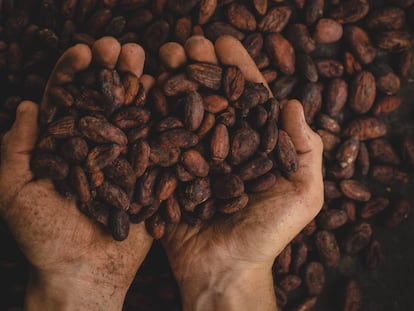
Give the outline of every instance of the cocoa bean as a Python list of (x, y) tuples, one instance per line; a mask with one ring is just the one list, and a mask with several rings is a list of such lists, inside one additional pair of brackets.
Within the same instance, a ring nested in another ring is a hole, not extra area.
[(400, 165), (401, 161), (398, 155), (389, 142), (384, 139), (376, 139), (369, 142), (368, 147), (370, 159), (374, 162), (384, 164), (396, 165), (396, 166)]
[(211, 196), (210, 180), (207, 178), (196, 178), (195, 180), (188, 183), (183, 190), (180, 200), (185, 210), (190, 212), (194, 211), (195, 207), (200, 204), (208, 200)]
[(95, 117), (88, 117), (83, 118), (79, 120), (79, 129), (82, 134), (88, 139), (96, 143), (113, 143), (117, 144), (121, 146), (126, 145), (128, 141), (126, 135), (118, 128), (112, 125), (108, 122), (102, 119), (99, 119)]
[(351, 137), (351, 138), (345, 141), (340, 145), (336, 154), (336, 159), (341, 167), (344, 168), (350, 165), (353, 165), (357, 158), (359, 152), (360, 144), (359, 140), (355, 137)]
[(373, 198), (366, 203), (365, 203), (360, 212), (360, 215), (362, 219), (367, 219), (372, 217), (379, 213), (383, 210), (389, 205), (389, 201), (387, 198), (381, 197), (376, 197), (378, 198)]
[(236, 165), (244, 162), (252, 156), (257, 150), (259, 146), (260, 140), (259, 134), (255, 131), (249, 127), (244, 126), (235, 130), (231, 138), (230, 153), (230, 159), (232, 163)]
[(386, 96), (376, 102), (372, 110), (373, 115), (378, 116), (385, 115), (391, 113), (395, 111), (400, 107), (401, 103), (401, 98), (397, 96)]
[(184, 110), (184, 123), (187, 129), (191, 131), (197, 130), (200, 126), (203, 120), (204, 116), (204, 112), (203, 99), (199, 93), (195, 92), (191, 92), (186, 95), (185, 99)]
[(263, 32), (275, 33), (279, 33), (284, 30), (285, 27), (289, 21), (291, 17), (292, 13), (292, 9), (287, 6), (276, 6), (267, 12), (267, 13), (261, 20), (258, 25), (258, 29)]
[(110, 213), (109, 222), (109, 224), (113, 238), (118, 241), (122, 241), (126, 239), (129, 233), (129, 218), (127, 213), (123, 210), (116, 209), (112, 209)]
[(229, 104), (227, 99), (221, 96), (215, 95), (210, 95), (203, 97), (203, 101), (204, 109), (209, 112), (215, 114), (227, 109), (228, 105)]
[(219, 203), (217, 208), (221, 213), (228, 214), (232, 214), (239, 211), (247, 206), (249, 199), (248, 195), (246, 194), (242, 194), (241, 196), (231, 199), (226, 200)]
[(238, 172), (238, 176), (244, 181), (249, 181), (253, 179), (255, 179), (269, 172), (273, 167), (273, 162), (268, 158), (264, 156), (259, 156), (254, 159), (244, 164), (239, 168)]
[(163, 86), (163, 90), (165, 94), (165, 95), (170, 96), (177, 96), (176, 95), (192, 91), (197, 91), (199, 85), (195, 82), (188, 79), (187, 78), (185, 74), (178, 74), (174, 76), (173, 76), (167, 80), (165, 84)]
[(157, 140), (160, 146), (164, 148), (173, 148), (175, 147), (184, 148), (184, 149), (193, 147), (198, 144), (199, 140), (198, 136), (186, 130), (182, 129), (175, 129), (167, 131), (160, 134)]
[(371, 193), (367, 187), (358, 181), (356, 180), (344, 180), (340, 182), (340, 187), (343, 194), (347, 197), (356, 201), (361, 201), (365, 202), (369, 200), (371, 197)]
[(209, 166), (208, 164), (201, 154), (195, 150), (188, 150), (181, 155), (181, 161), (185, 169), (191, 174), (198, 177), (205, 177), (208, 175), (209, 171)]
[(200, 140), (204, 138), (213, 128), (215, 126), (216, 120), (215, 115), (211, 113), (207, 112), (205, 113), (204, 114), (204, 118), (197, 132), (197, 136), (198, 136)]
[(164, 201), (164, 205), (163, 214), (165, 220), (169, 223), (173, 224), (177, 224), (180, 222), (181, 218), (181, 212), (179, 204), (174, 195), (172, 195)]
[(268, 190), (272, 188), (276, 183), (276, 179), (275, 175), (271, 173), (268, 173), (251, 181), (247, 182), (245, 186), (248, 192), (254, 193), (267, 191)]
[(113, 144), (107, 145), (100, 145), (92, 149), (89, 153), (86, 159), (86, 167), (87, 171), (92, 173), (101, 170), (113, 162), (120, 155), (121, 151), (121, 147), (117, 145)]
[(402, 9), (394, 7), (385, 7), (387, 8), (382, 8), (375, 11), (368, 16), (366, 23), (368, 29), (373, 30), (398, 30), (404, 27), (405, 19), (405, 13)]
[(392, 204), (386, 220), (386, 223), (387, 227), (391, 228), (395, 228), (397, 226), (409, 216), (410, 210), (410, 203), (409, 201), (404, 199), (400, 199)]
[(106, 181), (104, 181), (102, 185), (98, 188), (97, 189), (98, 197), (108, 204), (117, 208), (118, 209), (123, 210), (125, 211), (129, 209), (130, 205), (130, 201), (127, 194), (119, 187)]
[(281, 279), (279, 283), (280, 288), (282, 288), (285, 292), (289, 292), (293, 291), (299, 287), (301, 285), (302, 281), (298, 276), (294, 275), (287, 275)]
[(319, 43), (323, 43), (327, 44), (332, 43), (339, 41), (342, 37), (343, 33), (343, 29), (342, 25), (334, 20), (327, 18), (320, 18), (315, 27), (315, 30), (313, 36), (316, 42)]
[(155, 168), (150, 168), (152, 169), (147, 170), (137, 183), (136, 194), (137, 201), (143, 205), (144, 206), (148, 206), (154, 203), (155, 199), (155, 186), (156, 180), (159, 174), (159, 169)]
[(316, 44), (314, 40), (309, 33), (307, 28), (306, 25), (302, 24), (293, 24), (288, 28), (287, 33), (287, 37), (296, 50), (298, 50), (307, 54), (312, 53), (315, 49), (316, 48)]
[(32, 169), (38, 178), (49, 178), (53, 180), (62, 180), (67, 177), (69, 171), (68, 164), (61, 158), (57, 156), (50, 154), (42, 154), (35, 157), (32, 162)]
[(278, 142), (275, 150), (277, 158), (278, 158), (279, 162), (280, 169), (286, 173), (296, 172), (298, 168), (298, 161), (297, 156), (296, 149), (291, 139), (287, 133), (283, 130), (279, 130)]
[(221, 86), (223, 70), (218, 66), (213, 64), (205, 63), (197, 63), (186, 66), (186, 72), (189, 78), (190, 79), (196, 82), (202, 86), (211, 89), (216, 90), (220, 89)]
[(339, 209), (328, 209), (330, 210), (325, 210), (320, 213), (318, 217), (318, 222), (321, 227), (326, 230), (333, 230), (338, 228), (341, 227), (347, 223), (348, 219), (348, 217), (346, 211)]
[(227, 7), (226, 14), (228, 22), (237, 28), (244, 31), (254, 31), (256, 28), (256, 20), (254, 16), (244, 5), (236, 3), (232, 3)]
[(369, 4), (367, 0), (349, 0), (351, 1), (342, 2), (336, 7), (331, 12), (330, 17), (334, 19), (343, 24), (348, 23), (353, 23), (359, 21), (367, 15), (369, 11)]
[(410, 34), (404, 31), (387, 31), (381, 32), (376, 34), (374, 38), (375, 44), (381, 49), (393, 52), (400, 52), (409, 49), (411, 45)]
[(382, 137), (386, 135), (387, 131), (387, 127), (385, 123), (381, 120), (377, 118), (371, 117), (361, 117), (363, 118), (358, 118), (351, 121), (343, 131), (343, 135), (347, 137), (355, 136), (361, 141), (363, 141)]
[(196, 207), (194, 211), (198, 218), (202, 220), (209, 220), (214, 216), (216, 211), (215, 202), (213, 199), (208, 199), (208, 200), (201, 204)]
[(328, 231), (319, 231), (316, 235), (315, 241), (316, 247), (318, 251), (319, 257), (326, 267), (336, 267), (339, 265), (340, 257), (340, 251), (334, 234)]
[(375, 58), (377, 53), (376, 49), (373, 45), (367, 33), (361, 28), (357, 26), (348, 26), (345, 30), (345, 34), (347, 41), (350, 45), (350, 48), (358, 59), (364, 64), (370, 64)]
[(305, 273), (305, 280), (304, 280), (308, 291), (310, 295), (314, 296), (318, 296), (322, 292), (325, 282), (325, 274), (323, 266), (318, 262), (312, 262), (307, 265)]
[(244, 90), (245, 80), (243, 75), (239, 68), (232, 66), (234, 67), (230, 67), (224, 72), (223, 79), (223, 87), (226, 94), (226, 97), (231, 101), (235, 101), (243, 94)]
[(60, 119), (54, 122), (49, 125), (47, 130), (47, 134), (53, 137), (58, 139), (62, 139), (72, 137), (76, 135), (77, 133), (76, 123), (75, 119), (71, 116), (67, 116)]
[(291, 244), (288, 244), (282, 251), (276, 259), (273, 268), (274, 273), (279, 275), (288, 273), (291, 264), (292, 256), (292, 251)]
[(409, 183), (408, 182), (408, 174), (395, 167), (383, 165), (377, 165), (372, 167), (370, 175), (375, 180), (386, 185), (403, 184)]
[(155, 214), (147, 219), (145, 223), (146, 224), (146, 228), (148, 232), (155, 240), (159, 240), (160, 239), (164, 236), (165, 232), (166, 224), (165, 220), (162, 218), (160, 213), (155, 213)]
[(285, 39), (281, 34), (273, 33), (266, 36), (265, 41), (266, 48), (268, 53), (271, 58), (276, 64), (280, 71), (287, 75), (292, 75), (295, 71), (295, 57), (294, 50), (290, 42)]
[(347, 311), (356, 311), (361, 310), (362, 302), (362, 295), (360, 287), (356, 280), (352, 279), (348, 280), (346, 284), (345, 289), (343, 292), (343, 306), (342, 310)]
[(351, 227), (346, 238), (344, 242), (344, 248), (347, 253), (353, 255), (358, 253), (362, 250), (367, 247), (370, 242), (372, 234), (372, 230), (371, 226), (367, 223), (354, 224), (356, 225)]
[(141, 127), (145, 125), (149, 122), (150, 118), (150, 113), (148, 110), (138, 107), (130, 107), (117, 111), (114, 115), (112, 119), (112, 123), (118, 128), (125, 131), (126, 130), (133, 128)]
[(114, 160), (114, 161), (104, 168), (105, 177), (111, 182), (116, 185), (120, 186), (126, 193), (130, 193), (133, 189), (135, 185), (136, 181), (136, 176), (132, 166), (125, 158), (121, 157)]

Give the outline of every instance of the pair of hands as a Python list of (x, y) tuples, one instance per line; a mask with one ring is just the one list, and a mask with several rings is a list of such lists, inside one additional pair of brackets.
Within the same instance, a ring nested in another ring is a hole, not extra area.
[[(85, 310), (121, 310), (126, 293), (138, 269), (152, 244), (152, 238), (147, 234), (144, 224), (132, 225), (128, 239), (121, 243), (113, 241), (111, 235), (105, 232), (77, 209), (75, 201), (62, 198), (54, 189), (53, 183), (49, 180), (35, 180), (30, 168), (31, 155), (36, 143), (38, 132), (38, 106), (31, 102), (24, 102), (18, 107), (14, 126), (3, 138), (1, 149), (0, 176), (0, 215), (6, 222), (20, 247), (32, 266), (27, 291), (26, 310)], [(289, 101), (282, 110), (281, 117), (282, 126), (290, 135), (298, 151), (299, 167), (298, 171), (286, 177), (279, 176), (273, 190), (252, 197), (247, 208), (225, 220), (219, 220), (207, 225), (191, 227), (183, 223), (168, 227), (163, 243), (181, 292), (183, 310), (276, 310), (276, 305), (271, 268), (275, 258), (284, 248), (320, 210), (323, 200), (322, 161), (322, 144), (319, 136), (310, 129), (306, 123), (301, 104), (296, 101)], [(76, 46), (62, 55), (49, 81), (57, 84), (70, 81), (77, 72), (88, 67), (93, 59), (92, 54), (85, 47)], [(107, 46), (93, 52), (104, 59), (109, 50)], [(119, 50), (117, 56), (108, 60), (115, 68), (119, 57), (134, 57), (119, 55)]]

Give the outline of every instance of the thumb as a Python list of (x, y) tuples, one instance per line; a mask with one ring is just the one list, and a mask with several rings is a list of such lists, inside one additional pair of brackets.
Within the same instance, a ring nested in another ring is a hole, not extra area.
[(35, 103), (28, 101), (23, 101), (18, 107), (16, 113), (16, 119), (10, 131), (6, 133), (3, 139), (1, 149), (1, 158), (0, 175), (2, 178), (7, 177), (8, 182), (19, 183), (27, 183), (32, 177), (30, 169), (30, 158), (37, 139), (38, 129), (37, 125), (38, 115), (38, 107)]
[(298, 161), (299, 167), (296, 173), (289, 174), (289, 180), (295, 183), (306, 192), (309, 197), (315, 200), (314, 205), (319, 207), (322, 206), (323, 194), (322, 159), (323, 145), (320, 136), (312, 130), (306, 122), (302, 105), (298, 100), (290, 100), (282, 110), (282, 126), (284, 129), (290, 136), (296, 148), (298, 155)]

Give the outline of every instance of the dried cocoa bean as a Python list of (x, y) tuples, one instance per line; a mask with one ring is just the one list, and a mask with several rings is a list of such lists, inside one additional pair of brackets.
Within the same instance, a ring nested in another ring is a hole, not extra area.
[(217, 208), (221, 213), (228, 214), (232, 214), (239, 211), (247, 206), (249, 199), (249, 198), (247, 194), (243, 193), (241, 196), (226, 200), (219, 203)]
[(126, 135), (118, 128), (112, 125), (108, 122), (102, 119), (88, 116), (83, 118), (79, 120), (79, 129), (82, 134), (88, 139), (96, 143), (113, 143), (117, 144), (121, 146), (126, 145), (128, 141)]
[(248, 182), (247, 182), (245, 186), (248, 192), (254, 193), (263, 192), (268, 190), (272, 188), (276, 183), (276, 177), (273, 173), (268, 173), (264, 175)]
[(330, 210), (325, 210), (320, 213), (318, 217), (318, 222), (321, 227), (326, 230), (333, 230), (338, 228), (346, 224), (348, 220), (348, 217), (346, 211), (339, 209), (328, 209)]
[(112, 209), (110, 214), (109, 221), (109, 226), (110, 226), (113, 238), (118, 241), (122, 241), (126, 239), (129, 233), (129, 218), (127, 213), (123, 210), (116, 209)]
[(407, 173), (402, 171), (399, 169), (391, 166), (381, 165), (377, 165), (372, 167), (370, 175), (376, 181), (385, 184), (385, 185), (404, 184), (408, 183), (409, 178)]
[(104, 181), (102, 185), (98, 188), (97, 187), (97, 192), (100, 199), (101, 199), (105, 202), (117, 208), (118, 209), (123, 210), (125, 211), (129, 209), (130, 205), (130, 201), (127, 194), (119, 187), (106, 181)]
[(244, 162), (252, 156), (257, 150), (259, 146), (260, 142), (260, 138), (258, 133), (249, 127), (243, 126), (233, 132), (231, 139), (230, 152), (230, 157), (231, 163), (236, 165)]
[(371, 117), (361, 117), (363, 118), (358, 118), (351, 121), (343, 131), (343, 135), (346, 137), (355, 136), (361, 141), (363, 141), (382, 137), (386, 135), (387, 131), (387, 127), (385, 123), (381, 120), (377, 118)]
[(276, 6), (267, 12), (267, 13), (261, 20), (258, 25), (258, 29), (263, 32), (278, 33), (284, 30), (285, 27), (289, 21), (291, 17), (292, 13), (292, 9), (287, 6)]
[(298, 161), (297, 156), (296, 149), (291, 139), (287, 133), (283, 130), (279, 130), (278, 142), (275, 151), (276, 151), (276, 155), (279, 161), (279, 166), (285, 173), (289, 173), (296, 172), (298, 168)]
[(367, 247), (370, 242), (372, 234), (372, 230), (371, 226), (367, 223), (354, 224), (356, 225), (351, 227), (346, 238), (344, 242), (344, 248), (347, 253), (352, 255), (358, 253), (362, 250)]
[(339, 265), (340, 257), (340, 251), (334, 234), (328, 231), (319, 231), (316, 235), (315, 241), (316, 247), (318, 251), (319, 257), (326, 267), (336, 267)]
[(195, 92), (191, 92), (186, 95), (185, 99), (184, 110), (184, 123), (186, 127), (189, 131), (193, 131), (197, 130), (200, 126), (203, 120), (204, 116), (204, 110), (203, 99), (199, 93)]
[(410, 209), (410, 203), (408, 200), (402, 199), (397, 201), (392, 204), (386, 220), (386, 226), (390, 228), (394, 228), (399, 225), (402, 221), (409, 217)]
[(189, 78), (194, 81), (198, 83), (202, 86), (211, 89), (216, 90), (220, 89), (221, 85), (223, 72), (222, 68), (216, 65), (207, 63), (197, 63), (186, 66), (186, 72)]
[(100, 145), (92, 149), (89, 153), (86, 160), (86, 168), (88, 172), (95, 172), (101, 170), (113, 162), (120, 155), (121, 151), (121, 147), (117, 145), (113, 144), (107, 145)]
[(323, 289), (325, 282), (325, 274), (323, 266), (318, 262), (312, 262), (307, 265), (305, 273), (305, 280), (304, 280), (308, 291), (310, 295), (315, 296), (316, 296), (320, 295)]
[(155, 213), (155, 214), (147, 219), (145, 223), (146, 225), (146, 229), (151, 236), (156, 240), (160, 239), (164, 236), (165, 232), (166, 224), (165, 220), (162, 218), (160, 213)]
[(361, 310), (362, 304), (362, 295), (360, 287), (356, 280), (351, 279), (347, 281), (344, 292), (343, 293), (343, 306), (342, 310), (347, 311), (356, 311)]
[(65, 160), (55, 155), (51, 154), (41, 154), (34, 157), (31, 164), (32, 169), (35, 174), (38, 178), (49, 178), (53, 180), (63, 180), (68, 176), (69, 172), (69, 166)]
[(369, 200), (371, 197), (371, 193), (367, 187), (358, 181), (356, 180), (344, 180), (340, 182), (340, 187), (343, 194), (347, 197), (356, 201), (361, 201), (365, 202)]

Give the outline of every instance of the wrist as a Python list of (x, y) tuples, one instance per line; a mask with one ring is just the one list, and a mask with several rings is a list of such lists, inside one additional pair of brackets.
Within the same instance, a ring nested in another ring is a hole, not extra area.
[(35, 269), (31, 269), (26, 292), (25, 306), (25, 310), (29, 311), (34, 310), (92, 310), (122, 310), (123, 303), (128, 287), (122, 286), (118, 284), (101, 283), (98, 278), (89, 278), (89, 276), (80, 277), (75, 273), (46, 273)]
[(272, 311), (277, 310), (274, 290), (272, 273), (270, 268), (255, 267), (247, 269), (241, 268), (222, 271), (218, 273), (202, 273), (196, 277), (183, 278), (178, 280), (180, 289), (182, 302), (184, 311), (190, 310), (195, 311), (224, 310), (230, 311), (235, 310), (241, 311), (245, 310)]

